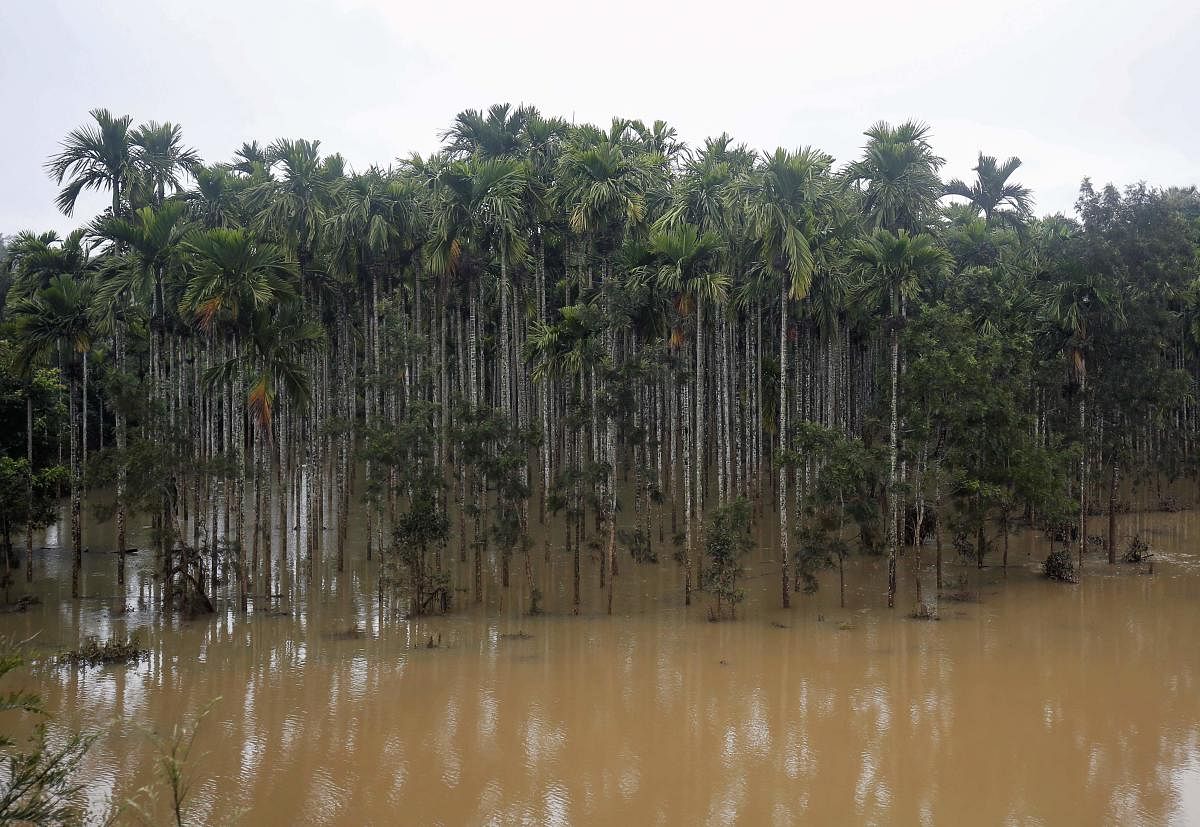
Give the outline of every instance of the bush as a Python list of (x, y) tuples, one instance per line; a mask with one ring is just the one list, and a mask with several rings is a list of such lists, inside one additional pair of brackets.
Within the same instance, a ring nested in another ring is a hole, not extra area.
[(1131, 540), (1123, 556), (1124, 562), (1134, 564), (1143, 562), (1152, 556), (1147, 543), (1140, 538), (1140, 535), (1135, 535)]
[(1169, 513), (1176, 513), (1183, 510), (1183, 506), (1179, 502), (1178, 498), (1172, 495), (1167, 495), (1160, 500), (1158, 506), (1158, 510)]
[(720, 619), (726, 610), (731, 618), (735, 616), (737, 606), (745, 597), (739, 585), (743, 575), (742, 560), (753, 545), (750, 533), (752, 514), (748, 501), (739, 499), (717, 509), (711, 514), (705, 527), (705, 559), (701, 571), (701, 584), (715, 599), (715, 606), (709, 610), (710, 621)]
[(1073, 583), (1077, 581), (1077, 573), (1070, 552), (1065, 549), (1052, 550), (1043, 563), (1043, 571), (1048, 578), (1061, 582)]

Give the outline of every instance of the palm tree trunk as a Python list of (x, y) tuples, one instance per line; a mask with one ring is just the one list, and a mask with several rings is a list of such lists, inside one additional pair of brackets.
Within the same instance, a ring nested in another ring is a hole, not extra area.
[[(28, 474), (26, 484), (26, 581), (31, 584), (33, 580), (33, 507), (34, 491), (33, 486), (34, 468), (33, 445), (33, 411), (32, 388), (30, 388), (26, 400), (26, 439)], [(119, 548), (118, 555), (123, 556)]]
[(1081, 380), (1079, 391), (1080, 396), (1078, 406), (1081, 447), (1081, 451), (1078, 465), (1079, 487), (1079, 520), (1078, 575), (1081, 579), (1083, 575), (1083, 563), (1087, 540), (1086, 501), (1086, 467), (1087, 437), (1085, 427), (1085, 408), (1083, 380)]
[(241, 344), (236, 332), (233, 337), (233, 357), (235, 361), (235, 377), (233, 391), (233, 413), (232, 430), (235, 455), (234, 512), (235, 531), (234, 541), (239, 589), (239, 600), (242, 611), (247, 610), (248, 596), (248, 572), (245, 559), (245, 515), (244, 504), (246, 469), (244, 426), (245, 418), (244, 368), (242, 362)]
[(897, 554), (898, 550), (897, 523), (898, 482), (896, 478), (898, 447), (898, 389), (899, 367), (899, 329), (894, 325), (891, 332), (890, 383), (891, 394), (890, 405), (889, 453), (889, 489), (888, 493), (889, 515), (887, 532), (888, 552), (888, 607), (893, 608), (895, 599)]
[[(612, 615), (614, 582), (616, 574), (615, 567), (616, 513), (617, 498), (616, 493), (616, 427), (615, 418), (611, 412), (606, 415), (606, 455), (609, 466), (608, 484), (606, 509), (608, 513), (608, 539), (606, 555), (606, 563), (609, 574), (607, 588), (607, 614)], [(614, 367), (616, 354), (615, 331), (609, 331), (609, 358)]]
[(88, 424), (87, 404), (89, 379), (88, 351), (84, 350), (81, 355), (82, 367), (81, 412), (81, 429), (80, 434), (81, 456), (81, 466), (86, 470), (87, 463), (88, 441), (87, 442)]
[(82, 483), (79, 450), (80, 416), (78, 400), (79, 386), (73, 376), (69, 383), (69, 432), (70, 492), (71, 532), (73, 556), (72, 569), (72, 598), (80, 597), (80, 585), (82, 562), (81, 507), (81, 491)]
[(695, 440), (695, 448), (693, 469), (694, 473), (694, 491), (696, 515), (697, 520), (702, 520), (704, 512), (705, 452), (705, 403), (704, 322), (703, 302), (697, 298), (696, 307), (696, 373), (694, 380), (696, 395), (694, 408), (695, 422), (694, 436)]
[(689, 403), (690, 383), (684, 383), (681, 388), (681, 399), (682, 409), (679, 421), (683, 432), (680, 436), (683, 449), (683, 471), (682, 480), (684, 492), (684, 520), (685, 542), (684, 556), (685, 580), (685, 605), (690, 605), (693, 586), (693, 486), (692, 478), (693, 444), (691, 437), (691, 422), (694, 411)]
[[(116, 584), (121, 595), (121, 600), (125, 601), (125, 537), (128, 506), (125, 501), (125, 485), (128, 472), (128, 463), (125, 456), (126, 443), (125, 422), (125, 414), (119, 401), (113, 406), (113, 422), (116, 432), (116, 453), (119, 457), (116, 461)], [(125, 332), (119, 322), (113, 334), (114, 346), (116, 353), (116, 372), (125, 373)]]
[(499, 288), (500, 296), (500, 364), (497, 374), (497, 380), (500, 384), (500, 392), (501, 412), (508, 418), (510, 422), (514, 421), (512, 414), (511, 391), (512, 364), (510, 350), (508, 308), (508, 282), (507, 259), (502, 246), (500, 254), (501, 275)]
[(1111, 566), (1116, 563), (1116, 523), (1117, 501), (1117, 489), (1119, 474), (1118, 461), (1114, 455), (1111, 468), (1109, 486), (1108, 521), (1108, 562)]
[[(781, 453), (787, 447), (788, 415), (787, 372), (788, 288), (786, 280), (781, 288), (780, 303), (779, 374), (779, 401), (778, 448)], [(781, 561), (781, 594), (782, 608), (790, 608), (790, 594), (787, 499), (787, 481), (785, 464), (780, 460), (778, 464), (778, 502), (780, 534), (779, 538)]]

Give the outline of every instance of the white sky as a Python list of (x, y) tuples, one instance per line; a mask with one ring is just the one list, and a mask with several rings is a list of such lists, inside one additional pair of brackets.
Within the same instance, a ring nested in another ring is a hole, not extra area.
[(859, 154), (863, 130), (876, 120), (916, 118), (930, 122), (948, 176), (969, 177), (978, 150), (1025, 161), (1016, 178), (1034, 189), (1038, 212), (1070, 211), (1080, 180), (1188, 185), (1200, 183), (1200, 3), (1195, 0), (1013, 0), (983, 4), (969, 0), (683, 3), (618, 0), (578, 4), (565, 0), (418, 2), (355, 0), (0, 0), (0, 81), (5, 127), (0, 133), (0, 232), (78, 226), (106, 204), (104, 195), (85, 198), (73, 219), (58, 214), (43, 163), (70, 129), (83, 123), (92, 107), (183, 125), (185, 139), (208, 161), (228, 159), (244, 139), (268, 142), (280, 136), (319, 138), (326, 151), (340, 151), (358, 168), (438, 146), (438, 135), (458, 111), (504, 101), (533, 103), (546, 113), (607, 125), (612, 115), (668, 120), (690, 144), (724, 131), (758, 149), (812, 144), (845, 161)]

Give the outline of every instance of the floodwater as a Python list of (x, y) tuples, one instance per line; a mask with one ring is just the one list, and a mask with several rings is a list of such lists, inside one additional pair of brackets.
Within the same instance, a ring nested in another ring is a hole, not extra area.
[[(345, 573), (337, 574), (327, 549), (309, 589), (293, 563), (282, 579), (283, 598), (244, 619), (223, 603), (216, 617), (186, 622), (138, 604), (136, 567), (153, 564), (147, 553), (132, 559), (127, 615), (113, 614), (113, 555), (90, 552), (85, 563), (87, 598), (71, 602), (67, 553), (39, 551), (36, 588), (43, 604), (0, 618), (0, 634), (28, 637), (44, 654), (71, 648), (87, 633), (103, 637), (137, 628), (152, 654), (134, 667), (69, 668), (48, 659), (4, 680), (43, 692), (56, 726), (100, 733), (83, 767), (89, 801), (96, 812), (154, 782), (156, 750), (150, 731), (166, 734), (211, 702), (188, 764), (193, 824), (520, 824), (1200, 824), (1200, 512), (1123, 514), (1117, 527), (1123, 537), (1138, 532), (1155, 550), (1154, 566), (1103, 565), (1098, 549), (1080, 586), (1049, 583), (1037, 571), (1046, 540), (1029, 533), (1012, 537), (1008, 572), (947, 562), (947, 582), (975, 599), (940, 603), (939, 621), (911, 620), (912, 551), (903, 560), (897, 610), (884, 608), (885, 569), (878, 559), (854, 559), (847, 566), (847, 609), (838, 608), (837, 572), (823, 573), (820, 593), (796, 596), (791, 611), (777, 609), (778, 587), (769, 541), (752, 556), (745, 604), (736, 622), (708, 623), (705, 595), (683, 610), (680, 569), (661, 548), (658, 565), (622, 560), (613, 617), (605, 616), (594, 561), (584, 558), (584, 611), (570, 615), (571, 558), (557, 548), (533, 553), (547, 614), (521, 616), (523, 580), (519, 558), (507, 593), (493, 584), (483, 607), (461, 590), (452, 615), (409, 622), (378, 607), (375, 571), (355, 530)], [(109, 529), (88, 527), (88, 545), (101, 548)], [(166, 823), (165, 800), (150, 808)]]

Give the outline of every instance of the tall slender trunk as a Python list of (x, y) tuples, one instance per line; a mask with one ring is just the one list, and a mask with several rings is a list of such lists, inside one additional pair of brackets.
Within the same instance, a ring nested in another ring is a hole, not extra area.
[(1108, 514), (1108, 562), (1111, 566), (1116, 563), (1116, 525), (1117, 503), (1117, 490), (1119, 475), (1119, 468), (1118, 461), (1114, 455), (1110, 472)]
[(82, 485), (79, 449), (80, 415), (78, 400), (79, 384), (73, 377), (69, 383), (69, 432), (71, 538), (73, 555), (72, 562), (72, 598), (80, 597), (80, 586), (82, 563), (81, 506), (81, 489)]
[[(890, 386), (889, 475), (889, 490), (887, 496), (889, 511), (887, 545), (888, 543), (888, 591), (887, 600), (889, 609), (894, 607), (896, 588), (896, 571), (898, 547), (897, 527), (898, 499), (898, 481), (896, 477), (898, 448), (898, 388), (899, 366), (899, 329), (895, 324), (896, 320), (892, 320), (890, 368), (891, 373)], [(894, 299), (893, 307), (899, 303)]]
[(232, 405), (233, 413), (232, 430), (235, 455), (234, 514), (235, 527), (234, 542), (239, 589), (239, 600), (242, 611), (247, 610), (249, 581), (245, 555), (245, 489), (246, 467), (245, 440), (244, 428), (245, 416), (244, 368), (242, 362), (241, 343), (236, 332), (233, 337), (233, 357), (235, 361), (235, 374)]
[(81, 429), (80, 434), (81, 456), (81, 465), (85, 470), (87, 465), (88, 442), (87, 438), (88, 430), (88, 420), (87, 405), (89, 378), (89, 368), (88, 351), (84, 350), (81, 355), (82, 369), (81, 412)]
[(680, 437), (683, 448), (683, 473), (682, 480), (684, 492), (684, 523), (685, 541), (684, 558), (685, 580), (684, 587), (685, 605), (690, 605), (693, 585), (693, 510), (692, 479), (693, 447), (690, 424), (694, 411), (689, 404), (690, 390), (689, 383), (684, 383), (681, 389), (682, 412), (679, 420), (683, 431)]
[(942, 500), (940, 480), (935, 480), (935, 543), (936, 565), (936, 587), (939, 598), (943, 587), (942, 544)]
[[(608, 571), (607, 598), (607, 614), (612, 615), (613, 597), (615, 574), (616, 510), (617, 501), (616, 492), (616, 427), (615, 418), (610, 411), (606, 416), (606, 457), (609, 467), (607, 498), (606, 508), (608, 513), (608, 540), (606, 554), (606, 563)], [(609, 359), (615, 370), (616, 354), (616, 338), (615, 331), (609, 331)]]
[(26, 581), (31, 584), (33, 580), (33, 504), (34, 494), (33, 483), (34, 467), (33, 444), (33, 411), (32, 386), (26, 398), (26, 441), (28, 473), (26, 484)]
[(508, 280), (507, 259), (502, 248), (500, 255), (501, 275), (499, 287), (500, 299), (500, 327), (499, 331), (500, 347), (500, 364), (497, 373), (497, 380), (500, 385), (500, 400), (502, 413), (513, 423), (511, 392), (512, 367), (510, 350), (508, 308)]
[[(787, 372), (788, 286), (785, 280), (781, 288), (780, 299), (779, 375), (778, 449), (781, 454), (787, 446), (788, 415)], [(783, 608), (790, 608), (790, 594), (787, 499), (787, 480), (785, 464), (780, 456), (777, 460), (778, 468), (778, 500), (780, 535), (779, 539), (781, 560), (781, 598)]]
[(1085, 427), (1085, 413), (1084, 382), (1081, 378), (1079, 393), (1078, 413), (1080, 430), (1081, 450), (1078, 465), (1079, 489), (1079, 526), (1078, 549), (1078, 576), (1082, 579), (1084, 557), (1087, 540), (1086, 483), (1086, 470), (1087, 438)]
[[(128, 472), (128, 463), (125, 456), (126, 443), (125, 422), (125, 413), (119, 400), (113, 405), (113, 422), (116, 433), (116, 508), (116, 584), (121, 595), (121, 600), (125, 600), (125, 535), (128, 516), (128, 506), (125, 500), (125, 485)], [(113, 334), (114, 346), (116, 353), (116, 372), (125, 373), (125, 333), (119, 322)]]

